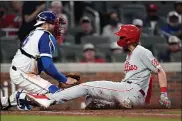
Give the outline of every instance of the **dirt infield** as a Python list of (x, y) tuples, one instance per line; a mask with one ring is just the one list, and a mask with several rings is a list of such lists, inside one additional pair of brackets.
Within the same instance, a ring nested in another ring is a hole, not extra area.
[(180, 119), (181, 117), (181, 110), (179, 109), (144, 109), (134, 109), (130, 110), (58, 110), (60, 111), (56, 110), (46, 111), (47, 110), (41, 111), (3, 111), (2, 110), (1, 115), (41, 115), (58, 116), (56, 115), (63, 116), (93, 116), (110, 117), (156, 117), (167, 118), (171, 118)]

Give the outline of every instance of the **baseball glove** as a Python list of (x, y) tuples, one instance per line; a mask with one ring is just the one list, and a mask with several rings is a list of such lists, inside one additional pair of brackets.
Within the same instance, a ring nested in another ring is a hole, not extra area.
[(68, 88), (76, 85), (80, 84), (80, 75), (81, 74), (77, 73), (71, 72), (73, 73), (68, 73), (65, 75), (68, 79), (69, 76), (69, 78), (73, 78), (73, 79), (77, 80), (77, 83), (73, 85), (68, 84), (64, 83), (59, 83), (59, 87), (62, 89)]

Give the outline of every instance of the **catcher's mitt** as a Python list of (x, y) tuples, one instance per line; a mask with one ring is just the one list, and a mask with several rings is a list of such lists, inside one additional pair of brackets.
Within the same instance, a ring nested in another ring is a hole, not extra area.
[(68, 73), (65, 75), (68, 79), (69, 76), (69, 78), (73, 78), (73, 79), (77, 80), (77, 83), (73, 85), (63, 83), (59, 83), (59, 87), (62, 89), (68, 88), (76, 85), (80, 84), (80, 74), (78, 73), (71, 72), (73, 73)]
[(68, 79), (68, 77), (75, 79), (79, 82), (80, 80), (80, 74), (78, 73), (68, 73), (65, 75)]

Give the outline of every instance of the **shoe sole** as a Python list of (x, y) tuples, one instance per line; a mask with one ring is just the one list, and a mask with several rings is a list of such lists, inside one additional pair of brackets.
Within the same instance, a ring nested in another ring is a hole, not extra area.
[(43, 105), (42, 105), (38, 102), (35, 100), (33, 96), (27, 94), (28, 99), (32, 102), (33, 102), (39, 106), (40, 107), (46, 109), (47, 107)]

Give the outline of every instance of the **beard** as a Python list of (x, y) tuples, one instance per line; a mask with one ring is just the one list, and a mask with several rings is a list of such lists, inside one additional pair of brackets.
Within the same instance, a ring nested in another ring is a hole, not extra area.
[(48, 31), (53, 34), (54, 34), (54, 27), (49, 24), (48, 27)]
[(129, 47), (123, 47), (123, 51), (126, 53), (129, 53), (131, 51), (127, 48)]
[(53, 34), (54, 34), (54, 29), (50, 28), (49, 27), (49, 32)]

